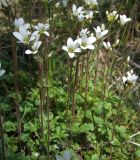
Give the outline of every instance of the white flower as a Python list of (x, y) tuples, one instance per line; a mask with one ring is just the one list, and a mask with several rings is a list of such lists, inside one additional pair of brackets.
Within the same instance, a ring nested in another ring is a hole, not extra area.
[(84, 37), (80, 38), (77, 40), (81, 47), (81, 48), (85, 50), (86, 49), (91, 49), (91, 50), (95, 48), (93, 44), (96, 40), (96, 38), (94, 37)]
[(25, 24), (24, 19), (23, 18), (19, 18), (14, 20), (16, 21), (14, 23), (16, 28), (19, 28), (20, 26)]
[(30, 26), (30, 24), (26, 23), (25, 22), (23, 18), (21, 16), (20, 18), (16, 18), (14, 22), (14, 24), (17, 30), (18, 29), (19, 29), (20, 26), (24, 26), (27, 30)]
[(20, 18), (16, 18), (14, 22), (15, 28), (18, 29), (19, 29), (20, 26), (22, 26), (27, 29), (31, 28), (30, 27), (30, 24), (26, 23), (25, 22), (23, 18), (21, 16)]
[(68, 38), (67, 42), (67, 46), (63, 46), (62, 49), (66, 51), (66, 53), (67, 51), (70, 58), (74, 58), (75, 54), (75, 52), (81, 52), (81, 48), (80, 50), (79, 45), (76, 39), (74, 42), (72, 38)]
[(26, 50), (25, 53), (28, 54), (36, 54), (38, 52), (40, 45), (41, 47), (42, 42), (40, 41), (39, 40), (40, 36), (37, 32), (33, 32), (30, 38), (30, 42), (34, 42), (33, 43), (31, 47), (32, 50)]
[(98, 5), (98, 4), (97, 0), (85, 0), (85, 3), (89, 5)]
[(13, 32), (13, 35), (21, 42), (19, 43), (28, 44), (29, 42), (29, 36), (31, 33), (24, 27), (26, 26), (20, 26), (19, 28), (19, 32)]
[(81, 29), (80, 34), (79, 32), (80, 36), (80, 37), (84, 37), (88, 35), (86, 34), (89, 34), (89, 32), (87, 28), (83, 29)]
[(39, 51), (38, 50), (42, 43), (41, 41), (35, 41), (31, 48), (33, 49), (31, 50), (26, 50), (25, 53), (28, 54), (35, 54)]
[(73, 3), (72, 9), (73, 15), (77, 17), (80, 22), (84, 20), (84, 14), (83, 16), (84, 10), (83, 12), (83, 7), (76, 8), (78, 7), (74, 4)]
[(117, 20), (119, 15), (118, 15), (117, 11), (114, 11), (110, 13), (107, 11), (106, 12), (106, 13), (108, 21), (112, 21)]
[(5, 72), (5, 70), (3, 69), (1, 69), (1, 62), (0, 65), (0, 78)]
[(40, 36), (39, 32), (38, 31), (34, 31), (31, 35), (30, 40), (30, 42), (34, 40), (37, 41), (39, 40)]
[(112, 50), (110, 42), (105, 43), (107, 42), (103, 42), (104, 47), (108, 50)]
[(37, 23), (39, 24), (33, 27), (37, 30), (36, 32), (40, 33), (38, 34), (43, 34), (43, 33), (47, 36), (49, 36), (48, 29), (49, 31), (49, 24)]
[(97, 28), (94, 28), (96, 34), (96, 38), (99, 39), (100, 39), (105, 36), (108, 32), (108, 30), (104, 30), (102, 31), (100, 26), (97, 26)]
[(127, 18), (126, 15), (120, 15), (120, 21), (121, 25), (125, 25), (126, 23), (131, 21), (131, 18)]
[(122, 77), (123, 83), (129, 82), (127, 83), (135, 84), (136, 80), (137, 82), (138, 76), (135, 74), (133, 74), (133, 70), (132, 70), (128, 72), (127, 71), (127, 76), (124, 76)]

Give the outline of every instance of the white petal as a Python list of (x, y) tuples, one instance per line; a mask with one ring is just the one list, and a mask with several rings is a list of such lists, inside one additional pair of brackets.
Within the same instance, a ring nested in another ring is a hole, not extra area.
[(125, 83), (127, 80), (128, 79), (124, 76), (121, 78), (123, 79), (123, 83)]
[(75, 13), (77, 9), (76, 5), (74, 4), (73, 3), (72, 9), (73, 13)]
[(80, 23), (81, 22), (84, 20), (84, 16), (85, 15), (82, 14), (78, 15), (78, 19)]
[(99, 32), (101, 32), (101, 30), (100, 26), (97, 26), (97, 27), (96, 31)]
[(81, 46), (82, 49), (85, 50), (87, 49), (87, 46)]
[(27, 31), (25, 27), (24, 26), (20, 26), (19, 28), (19, 32), (23, 35), (27, 35)]
[(74, 43), (74, 47), (76, 50), (79, 46), (79, 44), (77, 40), (75, 40)]
[(108, 30), (104, 30), (101, 35), (103, 36), (101, 37), (105, 36), (108, 32)]
[(5, 70), (1, 69), (0, 72), (0, 76), (2, 76), (5, 72)]
[(78, 14), (79, 13), (82, 11), (83, 7), (79, 7), (77, 10)]
[(37, 44), (37, 48), (38, 50), (41, 45), (43, 43), (40, 41), (39, 40)]
[(25, 54), (33, 54), (33, 51), (29, 50), (27, 50), (26, 49)]
[(34, 50), (36, 51), (32, 52), (32, 54), (37, 54), (38, 50)]
[(73, 45), (73, 40), (70, 36), (67, 41), (67, 46), (69, 46)]
[(95, 42), (96, 40), (96, 38), (94, 37), (89, 37), (88, 40), (88, 44), (91, 44)]
[(81, 52), (81, 48), (78, 48), (74, 51), (77, 52)]
[(31, 28), (30, 27), (30, 24), (26, 23), (25, 25), (24, 23), (24, 28), (27, 29)]
[(23, 40), (23, 36), (18, 32), (13, 32), (13, 34), (22, 44)]
[(103, 42), (104, 47), (107, 48), (106, 42)]
[(37, 25), (33, 27), (36, 28), (34, 29), (39, 30), (39, 27)]
[(49, 33), (46, 31), (43, 33), (47, 36), (49, 36)]
[(82, 41), (82, 40), (83, 39), (79, 38), (78, 37), (77, 41), (81, 46)]
[(75, 54), (76, 53), (68, 53), (68, 54), (70, 58), (74, 58)]
[(68, 52), (68, 50), (67, 46), (63, 46), (62, 49)]
[(96, 48), (92, 45), (88, 45), (87, 48), (92, 50), (92, 49)]
[(20, 24), (24, 24), (24, 19), (22, 17), (18, 19), (18, 20)]

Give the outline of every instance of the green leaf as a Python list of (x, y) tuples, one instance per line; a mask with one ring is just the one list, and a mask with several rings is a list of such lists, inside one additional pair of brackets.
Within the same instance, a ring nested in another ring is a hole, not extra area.
[(92, 155), (92, 156), (91, 160), (99, 160), (99, 156), (96, 154)]
[(16, 123), (10, 121), (6, 121), (8, 122), (5, 122), (4, 128), (6, 132), (16, 131), (16, 127), (17, 127)]
[(140, 159), (140, 148), (138, 148), (135, 152), (135, 153), (138, 159), (139, 157)]

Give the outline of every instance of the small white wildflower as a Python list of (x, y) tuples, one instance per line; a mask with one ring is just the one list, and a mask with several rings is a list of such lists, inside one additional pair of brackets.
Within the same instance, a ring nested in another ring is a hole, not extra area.
[(33, 50), (26, 50), (25, 53), (28, 54), (36, 54), (38, 52), (40, 45), (41, 47), (42, 42), (40, 41), (39, 40), (40, 36), (36, 31), (34, 32), (33, 32), (30, 38), (30, 42), (32, 42), (31, 49)]
[(96, 34), (96, 38), (99, 39), (100, 39), (105, 36), (108, 32), (108, 30), (102, 30), (100, 26), (97, 26), (97, 28), (94, 28)]
[(35, 41), (33, 45), (31, 46), (32, 50), (26, 50), (25, 53), (28, 54), (37, 54), (38, 51), (40, 46), (41, 46), (42, 42), (40, 41)]
[(15, 28), (18, 29), (19, 29), (20, 26), (22, 26), (27, 29), (31, 28), (30, 27), (30, 24), (26, 23), (25, 22), (23, 18), (21, 16), (20, 18), (16, 18), (14, 22)]
[(20, 26), (19, 28), (19, 32), (13, 32), (13, 35), (18, 39), (20, 43), (27, 44), (29, 43), (29, 36), (31, 33), (27, 30), (25, 26)]
[(108, 21), (112, 21), (117, 20), (119, 16), (117, 11), (114, 11), (110, 13), (107, 11), (106, 12), (106, 13)]
[(76, 52), (81, 52), (81, 49), (79, 48), (79, 44), (76, 39), (74, 42), (73, 39), (69, 37), (67, 41), (67, 46), (63, 46), (62, 49), (66, 51), (66, 53), (67, 51), (70, 58), (74, 58)]
[(76, 8), (78, 7), (74, 4), (73, 3), (72, 9), (73, 15), (77, 17), (80, 22), (82, 22), (84, 20), (84, 16), (83, 13), (84, 15), (83, 7), (80, 7)]
[(136, 80), (137, 82), (138, 76), (135, 74), (133, 74), (133, 70), (130, 71), (126, 73), (127, 75), (128, 76), (124, 76), (122, 77), (123, 83), (129, 82), (127, 83), (135, 84)]
[(87, 49), (91, 49), (91, 50), (95, 48), (93, 44), (96, 40), (96, 38), (94, 37), (81, 37), (83, 38), (79, 38), (78, 41), (82, 49), (86, 50)]
[(86, 29), (81, 29), (80, 34), (79, 32), (80, 36), (80, 37), (84, 37), (88, 35), (89, 33), (88, 28), (84, 28)]
[(112, 50), (112, 48), (110, 42), (103, 42), (104, 47), (108, 50)]
[(40, 35), (38, 31), (34, 31), (31, 35), (30, 38), (30, 42), (36, 40), (34, 41), (38, 41), (40, 37)]
[(127, 18), (126, 15), (120, 15), (120, 21), (121, 25), (125, 25), (126, 23), (131, 21), (131, 18)]
[(39, 23), (35, 26), (34, 27), (37, 31), (35, 32), (38, 32), (40, 34), (46, 34), (44, 35), (49, 36), (48, 29), (49, 31), (49, 24), (45, 23), (47, 24)]

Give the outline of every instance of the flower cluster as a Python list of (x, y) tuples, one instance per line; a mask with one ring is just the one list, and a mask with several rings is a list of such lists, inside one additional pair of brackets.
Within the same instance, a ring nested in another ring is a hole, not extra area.
[(138, 76), (132, 72), (134, 71), (132, 70), (128, 72), (125, 74), (127, 75), (122, 77), (123, 83), (126, 83), (135, 84), (136, 80), (137, 82)]
[(90, 33), (88, 29), (87, 28), (83, 29), (81, 29), (80, 33), (79, 31), (79, 36), (76, 37), (78, 38), (74, 41), (72, 38), (68, 38), (67, 42), (67, 46), (63, 46), (62, 49), (66, 51), (68, 54), (70, 58), (74, 58), (75, 57), (75, 53), (79, 53), (83, 50), (87, 50), (87, 49), (91, 50), (95, 49), (95, 47), (94, 43), (98, 40), (103, 38), (108, 32), (109, 31), (104, 29), (106, 28), (104, 27), (97, 26), (97, 28), (94, 28), (95, 33), (95, 37), (93, 33)]
[(72, 14), (76, 17), (78, 18), (79, 22), (82, 22), (86, 19), (92, 19), (93, 15), (93, 11), (91, 10), (87, 10), (86, 12), (82, 6), (81, 6), (77, 8), (78, 7), (74, 4), (73, 3), (72, 10)]
[[(25, 22), (23, 18), (17, 18), (19, 19), (15, 19), (14, 26), (15, 24), (15, 32), (13, 32), (13, 34), (19, 41), (19, 43), (22, 43), (26, 45), (30, 46), (31, 49), (30, 50), (26, 50), (25, 53), (28, 54), (36, 54), (38, 51), (42, 43), (41, 39), (40, 41), (40, 36), (44, 34), (44, 35), (49, 36), (48, 29), (49, 31), (49, 25), (47, 24), (39, 23), (35, 26), (30, 27), (32, 26), (30, 24), (26, 23)], [(33, 33), (32, 31), (33, 29)]]
[(0, 65), (0, 78), (5, 72), (5, 70), (3, 69), (1, 69), (1, 62)]
[(112, 22), (113, 21), (117, 20), (119, 16), (119, 13), (118, 15), (117, 11), (110, 12), (110, 14), (107, 10), (106, 13), (108, 21)]
[(125, 25), (127, 23), (131, 21), (131, 18), (127, 18), (126, 15), (119, 15), (117, 11), (110, 12), (110, 14), (107, 10), (106, 13), (108, 21), (112, 22), (118, 20), (119, 17), (119, 21), (118, 21), (121, 25)]

